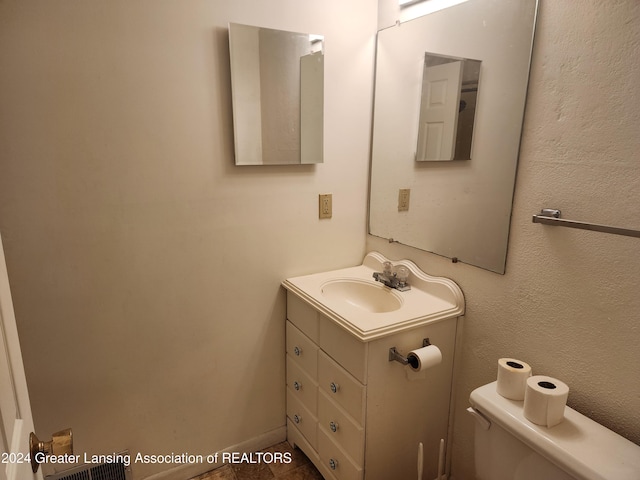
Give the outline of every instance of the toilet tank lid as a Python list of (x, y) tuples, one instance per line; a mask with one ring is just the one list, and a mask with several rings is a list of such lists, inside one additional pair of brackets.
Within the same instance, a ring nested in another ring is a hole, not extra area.
[(506, 399), (496, 392), (496, 381), (475, 389), (470, 395), (470, 404), (492, 422), (496, 423), (546, 458), (577, 478), (588, 480), (640, 480), (640, 447), (612, 431), (567, 406), (565, 408), (564, 420), (559, 424), (551, 428), (535, 425), (524, 417), (523, 410), (524, 402)]

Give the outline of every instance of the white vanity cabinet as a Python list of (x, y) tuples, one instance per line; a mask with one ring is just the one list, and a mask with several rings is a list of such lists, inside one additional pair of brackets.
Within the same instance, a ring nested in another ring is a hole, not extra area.
[[(412, 480), (418, 477), (418, 445), (423, 444), (424, 479), (434, 479), (442, 472), (443, 456), (448, 437), (456, 330), (460, 316), (464, 313), (464, 298), (458, 286), (451, 280), (426, 274), (409, 260), (391, 262), (379, 253), (370, 251), (359, 266), (286, 279), (283, 284), (287, 291), (286, 362), (287, 435), (289, 442), (304, 451), (327, 480)], [(390, 358), (390, 349), (394, 348), (402, 356), (422, 347), (425, 338), (442, 352), (441, 362), (419, 372)], [(398, 290), (374, 281), (383, 273), (383, 280), (393, 286), (399, 272), (406, 278), (411, 289)]]
[[(447, 440), (454, 349), (457, 316), (388, 335), (369, 341), (361, 341), (295, 293), (287, 291), (286, 349), (287, 421), (289, 442), (303, 450), (327, 480), (393, 480), (413, 479), (417, 478), (418, 444), (424, 443), (424, 478), (436, 478), (440, 440)], [(421, 346), (425, 337), (442, 351), (442, 363), (417, 374), (398, 362), (389, 361), (389, 348), (394, 347), (403, 354)]]

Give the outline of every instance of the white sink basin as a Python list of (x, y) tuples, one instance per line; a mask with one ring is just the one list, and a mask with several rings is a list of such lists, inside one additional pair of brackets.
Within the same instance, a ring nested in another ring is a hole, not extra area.
[(412, 262), (408, 260), (393, 261), (394, 267), (406, 266), (410, 273), (408, 283), (412, 289), (405, 291), (400, 291), (387, 287), (373, 278), (373, 273), (382, 271), (384, 262), (388, 261), (384, 256), (376, 252), (371, 252), (365, 256), (362, 265), (286, 279), (282, 284), (285, 288), (314, 307), (320, 312), (362, 341), (369, 341), (408, 329), (458, 316), (464, 312), (464, 299), (458, 286), (451, 280), (426, 274)]
[(398, 293), (380, 284), (365, 281), (357, 279), (339, 279), (329, 281), (323, 284), (321, 288), (322, 295), (328, 299), (334, 301), (341, 301), (371, 313), (383, 313), (398, 310), (402, 304), (402, 299)]

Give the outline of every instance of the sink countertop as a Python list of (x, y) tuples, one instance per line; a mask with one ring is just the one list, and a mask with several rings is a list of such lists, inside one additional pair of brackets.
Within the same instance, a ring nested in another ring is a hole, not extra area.
[[(312, 305), (321, 312), (362, 341), (369, 341), (412, 328), (462, 315), (465, 307), (463, 294), (457, 284), (451, 280), (441, 277), (433, 277), (423, 272), (410, 260), (391, 261), (394, 266), (403, 265), (409, 269), (410, 273), (408, 282), (412, 290), (401, 292), (387, 287), (373, 278), (373, 272), (382, 272), (384, 261), (390, 261), (378, 252), (371, 252), (365, 256), (362, 265), (336, 270), (286, 279), (282, 284), (288, 290)], [(369, 284), (384, 290), (383, 294), (391, 294), (399, 300), (399, 309), (383, 312), (372, 312), (341, 300), (330, 297), (322, 293), (323, 285), (337, 281), (352, 281)]]

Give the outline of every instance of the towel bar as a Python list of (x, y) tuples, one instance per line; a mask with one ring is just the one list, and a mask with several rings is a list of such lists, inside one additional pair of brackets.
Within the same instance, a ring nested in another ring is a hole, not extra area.
[(564, 219), (559, 218), (561, 214), (560, 210), (552, 209), (543, 209), (539, 215), (533, 215), (533, 223), (538, 223), (556, 226), (560, 226), (601, 232), (632, 237), (640, 238), (640, 231), (636, 230), (610, 226)]

